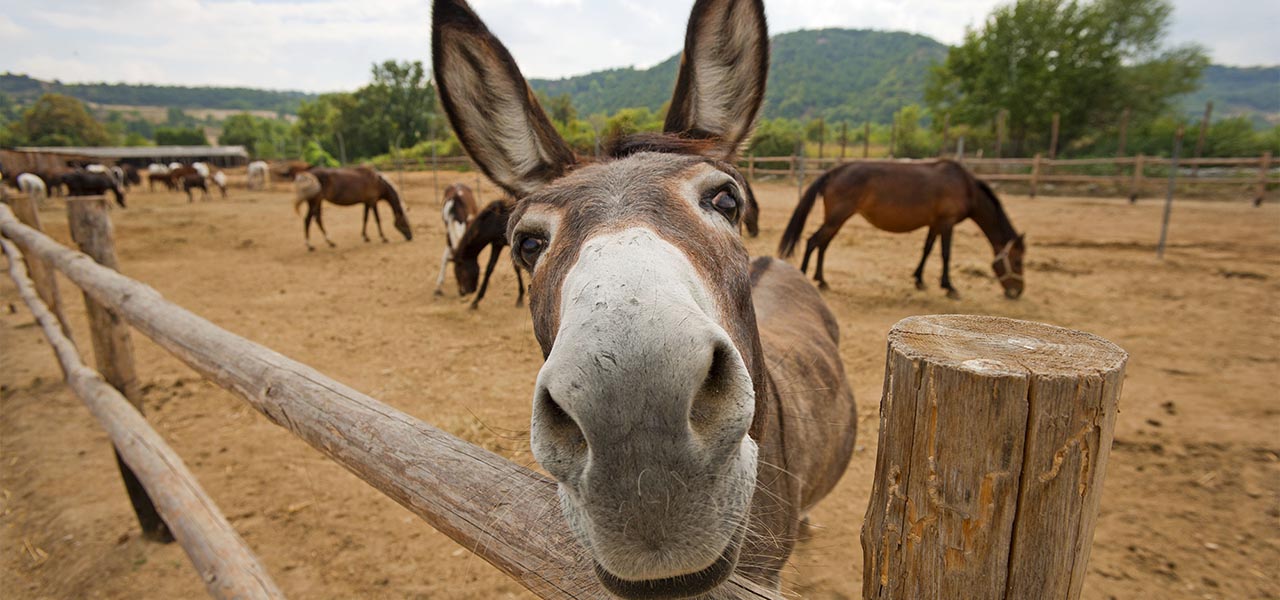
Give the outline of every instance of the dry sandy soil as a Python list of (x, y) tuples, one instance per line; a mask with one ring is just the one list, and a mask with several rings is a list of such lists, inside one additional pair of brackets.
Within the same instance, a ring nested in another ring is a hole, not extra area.
[[(1280, 562), (1280, 407), (1273, 381), (1280, 369), (1280, 206), (1251, 207), (1244, 199), (1176, 205), (1167, 260), (1155, 260), (1161, 203), (1149, 199), (1134, 207), (1118, 200), (1008, 197), (1005, 203), (1017, 226), (1029, 232), (1028, 293), (1019, 301), (1004, 300), (989, 272), (990, 252), (974, 224), (958, 229), (954, 278), (963, 298), (949, 301), (937, 288), (938, 261), (928, 268), (931, 290), (916, 291), (909, 280), (923, 236), (877, 232), (858, 219), (844, 228), (828, 258), (829, 301), (842, 326), (842, 354), (860, 406), (858, 449), (840, 486), (815, 512), (816, 535), (800, 545), (785, 574), (787, 592), (803, 598), (855, 598), (861, 594), (859, 529), (872, 483), (886, 335), (893, 323), (909, 315), (958, 312), (1002, 315), (1082, 329), (1111, 339), (1132, 353), (1085, 591), (1085, 598), (1280, 598), (1276, 567)], [(294, 357), (428, 422), (527, 465), (530, 394), (540, 360), (526, 310), (514, 308), (515, 280), (505, 260), (480, 311), (468, 311), (451, 280), (445, 299), (431, 296), (443, 239), (430, 175), (416, 174), (406, 180), (416, 240), (366, 244), (359, 241), (359, 209), (328, 208), (326, 221), (338, 248), (306, 252), (285, 185), (271, 192), (232, 191), (232, 198), (189, 205), (179, 194), (132, 194), (129, 209), (113, 211), (122, 270), (217, 324)], [(523, 589), (229, 395), (202, 380), (146, 339), (134, 335), (149, 418), (186, 461), (281, 585), (293, 598), (525, 598)], [(7, 277), (0, 279), (0, 592), (7, 598), (196, 598), (203, 587), (178, 546), (144, 542), (129, 508), (106, 438), (75, 398), (64, 389), (48, 347)], [(761, 183), (763, 234), (748, 243), (754, 254), (771, 254), (796, 196), (794, 186)], [(62, 280), (78, 340), (88, 340), (81, 298)], [(41, 214), (51, 235), (66, 242), (65, 216), (56, 200)]]

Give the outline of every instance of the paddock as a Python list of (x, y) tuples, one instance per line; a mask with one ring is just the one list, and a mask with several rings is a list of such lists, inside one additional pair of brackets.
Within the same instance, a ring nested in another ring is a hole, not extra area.
[[(1280, 362), (1280, 325), (1274, 311), (1280, 273), (1280, 208), (1241, 201), (1176, 201), (1166, 259), (1156, 260), (1161, 202), (1005, 196), (1006, 209), (1028, 237), (1027, 292), (1020, 301), (1004, 300), (989, 270), (990, 250), (973, 224), (957, 227), (952, 277), (962, 299), (949, 301), (936, 287), (916, 292), (909, 280), (923, 236), (880, 233), (855, 218), (833, 244), (826, 265), (833, 288), (824, 295), (841, 322), (843, 357), (859, 403), (861, 436), (847, 475), (813, 516), (816, 532), (799, 546), (785, 574), (785, 590), (806, 598), (858, 598), (862, 560), (858, 534), (871, 490), (887, 331), (908, 315), (955, 312), (1000, 315), (1067, 326), (1110, 338), (1131, 354), (1084, 597), (1234, 598), (1280, 594), (1272, 567), (1280, 558), (1274, 527), (1280, 460), (1271, 376)], [(358, 235), (359, 209), (330, 208), (325, 217), (336, 248), (306, 252), (289, 192), (245, 191), (236, 172), (230, 198), (189, 206), (182, 194), (133, 192), (129, 209), (112, 211), (121, 271), (228, 330), (264, 344), (463, 439), (535, 468), (527, 446), (530, 392), (540, 361), (526, 309), (515, 309), (511, 271), (501, 268), (480, 311), (468, 311), (450, 278), (443, 298), (431, 297), (443, 232), (431, 173), (406, 173), (403, 185), (416, 240), (365, 244)], [(522, 587), (199, 376), (140, 335), (134, 337), (148, 418), (182, 457), (287, 595), (295, 597), (532, 598)], [(27, 597), (199, 597), (204, 587), (178, 548), (142, 541), (104, 435), (64, 384), (42, 335), (6, 277), (0, 287), (0, 339), (5, 368), (0, 371), (0, 540), (0, 578)], [(761, 235), (747, 243), (754, 254), (771, 254), (796, 198), (793, 184), (759, 183)], [(77, 340), (88, 340), (81, 296), (64, 280), (62, 292)], [(69, 245), (62, 203), (53, 201), (41, 214), (47, 232)], [(474, 174), (441, 173), (438, 181), (475, 183)], [(935, 281), (941, 264), (929, 263), (925, 281)], [(493, 200), (494, 188), (485, 181), (480, 201)]]

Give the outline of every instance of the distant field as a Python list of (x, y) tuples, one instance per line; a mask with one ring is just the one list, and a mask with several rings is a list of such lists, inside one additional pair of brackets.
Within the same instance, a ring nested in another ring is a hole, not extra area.
[[(166, 122), (168, 107), (162, 106), (142, 106), (109, 104), (87, 103), (93, 110), (104, 113), (116, 111), (126, 114), (137, 112), (143, 119), (157, 124)], [(274, 111), (266, 110), (252, 110), (200, 108), (183, 109), (184, 114), (202, 120), (211, 117), (216, 120), (224, 120), (230, 116), (247, 112), (252, 115), (263, 118), (278, 118), (278, 114)], [(285, 115), (285, 119), (290, 122), (297, 121), (296, 115)]]

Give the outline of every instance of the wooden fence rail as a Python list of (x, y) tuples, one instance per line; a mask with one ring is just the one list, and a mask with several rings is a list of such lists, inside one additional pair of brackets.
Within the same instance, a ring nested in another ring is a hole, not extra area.
[[(97, 373), (84, 364), (71, 340), (62, 332), (60, 323), (36, 292), (23, 264), (22, 253), (10, 242), (0, 237), (0, 244), (9, 261), (9, 273), (23, 299), (37, 320), (55, 353), (67, 384), (86, 405), (108, 434), (121, 458), (141, 482), (174, 536), (189, 556), (211, 596), (216, 598), (250, 600), (284, 598), (282, 594), (243, 539), (238, 535), (181, 460), (129, 402)], [(13, 219), (8, 206), (0, 205), (0, 218)]]
[[(0, 207), (0, 233), (62, 273), (95, 301), (114, 311), (126, 322), (210, 380), (245, 400), (258, 411), (340, 464), (542, 598), (571, 599), (606, 597), (590, 562), (559, 513), (554, 481), (455, 437), (346, 386), (301, 363), (231, 333), (164, 299), (157, 291), (109, 269), (16, 221), (7, 207)], [(726, 599), (779, 599), (776, 594), (735, 576), (714, 597)]]

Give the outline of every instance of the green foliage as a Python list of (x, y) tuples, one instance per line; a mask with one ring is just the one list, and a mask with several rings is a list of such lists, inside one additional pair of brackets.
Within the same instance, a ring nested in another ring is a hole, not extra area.
[(219, 140), (220, 145), (242, 145), (251, 151), (254, 157), (264, 159), (276, 159), (288, 157), (287, 149), (297, 146), (298, 141), (293, 127), (281, 120), (262, 118), (246, 113), (241, 113), (227, 118), (223, 123), (223, 130)]
[(936, 155), (941, 141), (935, 138), (932, 132), (920, 126), (922, 112), (920, 107), (913, 104), (905, 107), (896, 113), (894, 119), (897, 134), (892, 134), (894, 138), (893, 156), (905, 158), (922, 158)]
[(276, 91), (242, 88), (192, 87), (94, 83), (76, 84), (65, 84), (57, 82), (43, 82), (23, 75), (7, 73), (0, 74), (0, 93), (6, 93), (20, 100), (33, 100), (45, 92), (53, 92), (100, 104), (143, 106), (170, 106), (182, 108), (211, 108), (248, 110), (253, 109), (277, 111), (292, 115), (302, 101), (314, 99), (314, 94), (289, 91)]
[(762, 119), (759, 123), (751, 140), (748, 152), (756, 156), (792, 156), (803, 139), (803, 130), (798, 122), (786, 119), (779, 118), (770, 120)]
[(195, 127), (188, 128), (174, 127), (157, 127), (155, 130), (155, 141), (157, 145), (207, 146), (209, 143), (202, 129)]
[(1168, 28), (1171, 7), (1167, 0), (1096, 0), (1088, 4), (1067, 0), (1019, 0), (997, 8), (979, 30), (969, 30), (962, 45), (951, 49), (944, 64), (931, 71), (925, 96), (934, 114), (950, 113), (952, 122), (977, 126), (991, 123), (1000, 108), (1008, 111), (1007, 132), (1014, 154), (1024, 154), (1047, 145), (1053, 111), (1061, 112), (1060, 148), (1090, 132), (1114, 124), (1125, 107), (1132, 108), (1135, 121), (1146, 120), (1167, 109), (1176, 96), (1193, 90), (1207, 61), (1201, 48), (1184, 47), (1156, 53)]
[(127, 133), (122, 143), (124, 146), (131, 147), (149, 146), (152, 145), (150, 140), (141, 134), (135, 132)]
[(104, 125), (95, 120), (79, 100), (59, 94), (45, 94), (23, 113), (22, 118), (9, 124), (9, 138), (12, 143), (39, 146), (103, 146), (112, 143), (112, 135)]
[(326, 167), (336, 167), (340, 166), (339, 161), (326, 151), (316, 142), (313, 140), (307, 142), (303, 148), (302, 157), (304, 161), (313, 166)]
[[(302, 137), (314, 141), (328, 153), (354, 161), (386, 153), (392, 146), (411, 147), (428, 138), (432, 131), (432, 115), (436, 114), (435, 92), (420, 62), (404, 63), (387, 61), (372, 68), (374, 82), (352, 93), (325, 94), (310, 102), (305, 102), (299, 107), (298, 134)], [(437, 139), (447, 136), (449, 131), (442, 126), (443, 119), (438, 119), (435, 125)]]
[(663, 116), (655, 113), (646, 107), (622, 109), (606, 119), (602, 138), (611, 139), (640, 132), (658, 132), (662, 130), (663, 124)]

